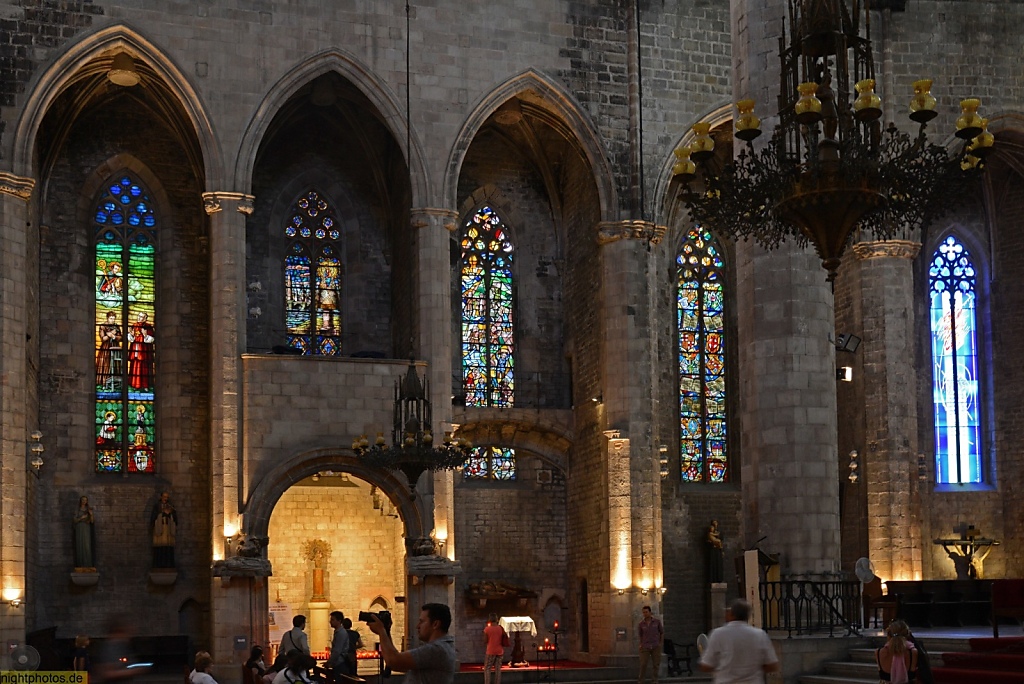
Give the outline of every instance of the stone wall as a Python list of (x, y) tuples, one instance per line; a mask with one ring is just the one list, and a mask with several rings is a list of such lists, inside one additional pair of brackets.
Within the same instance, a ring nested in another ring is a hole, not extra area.
[[(52, 157), (51, 173), (40, 191), (39, 358), (39, 426), (46, 436), (45, 470), (35, 503), (38, 565), (53, 569), (35, 580), (36, 599), (30, 605), (30, 628), (57, 625), (59, 635), (100, 634), (109, 615), (126, 610), (141, 633), (174, 634), (180, 631), (178, 610), (189, 601), (208, 604), (210, 507), (209, 498), (208, 336), (207, 248), (201, 198), (202, 186), (188, 155), (188, 144), (138, 99), (118, 98), (82, 114), (60, 146), (43, 146), (40, 152)], [(156, 318), (157, 442), (156, 475), (96, 474), (94, 462), (95, 252), (90, 218), (104, 181), (126, 168), (146, 181), (157, 218), (158, 249)], [(151, 559), (149, 522), (151, 509), (162, 489), (169, 491), (179, 514), (176, 561), (180, 573), (174, 587), (157, 587), (147, 582)], [(88, 495), (95, 510), (96, 560), (101, 582), (85, 590), (71, 585), (72, 555), (71, 519), (81, 495)]]
[[(457, 472), (455, 489), (456, 507), (455, 529), (463, 571), (456, 584), (456, 601), (454, 606), (460, 631), (459, 655), (463, 662), (484, 662), (484, 650), (481, 635), (489, 613), (505, 616), (525, 615), (534, 618), (539, 636), (524, 641), (528, 656), (532, 660), (532, 643), (543, 641), (552, 625), (545, 618), (545, 609), (550, 601), (560, 606), (565, 601), (568, 542), (566, 535), (566, 488), (562, 473), (528, 452), (518, 450), (516, 454), (516, 481), (510, 482), (464, 480)], [(485, 580), (506, 582), (537, 593), (539, 598), (527, 600), (523, 606), (518, 601), (490, 601), (483, 607), (465, 597), (470, 585)], [(538, 473), (551, 474), (550, 482), (539, 480)], [(564, 624), (565, 617), (557, 618)]]

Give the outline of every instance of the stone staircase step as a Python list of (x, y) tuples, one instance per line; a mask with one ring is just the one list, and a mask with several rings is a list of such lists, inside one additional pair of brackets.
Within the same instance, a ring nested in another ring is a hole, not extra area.
[(872, 678), (868, 679), (860, 678), (838, 677), (830, 675), (825, 674), (821, 675), (804, 675), (799, 678), (800, 684), (878, 684), (877, 674)]
[(866, 663), (848, 661), (844, 662), (832, 662), (826, 663), (825, 668), (827, 674), (839, 677), (847, 677), (865, 679), (877, 679), (877, 669), (874, 663)]

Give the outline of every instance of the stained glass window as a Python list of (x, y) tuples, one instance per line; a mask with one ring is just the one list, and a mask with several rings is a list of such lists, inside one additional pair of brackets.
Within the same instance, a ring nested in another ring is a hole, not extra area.
[(516, 480), (516, 469), (514, 449), (497, 447), (475, 447), (463, 468), (464, 480), (489, 480), (512, 481)]
[(157, 222), (148, 193), (138, 180), (127, 174), (109, 181), (93, 213), (95, 244), (95, 468), (97, 472), (152, 473), (155, 469), (155, 350), (157, 333), (155, 329), (155, 233)]
[(512, 407), (514, 385), (512, 267), (513, 246), (505, 226), (493, 208), (486, 205), (475, 212), (464, 224), (461, 243), (462, 359), (463, 382), (466, 406)]
[(309, 190), (300, 197), (293, 206), (284, 229), (285, 236), (291, 239), (284, 261), (284, 283), (285, 317), (288, 344), (308, 355), (340, 355), (341, 315), (340, 311), (342, 266), (337, 243), (341, 237), (333, 211), (323, 197), (315, 190)]
[(977, 483), (982, 481), (976, 317), (976, 272), (968, 250), (953, 236), (948, 236), (933, 254), (929, 274), (935, 437), (936, 483)]
[(683, 482), (727, 482), (729, 477), (726, 431), (725, 336), (723, 273), (724, 265), (718, 245), (709, 232), (699, 227), (690, 230), (677, 258), (677, 317), (679, 376), (681, 477)]

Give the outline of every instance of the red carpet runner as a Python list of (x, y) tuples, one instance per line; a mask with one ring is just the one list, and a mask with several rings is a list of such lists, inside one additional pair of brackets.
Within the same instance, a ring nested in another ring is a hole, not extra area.
[(994, 639), (986, 638), (969, 640), (971, 651), (964, 653), (945, 653), (942, 657), (942, 667), (936, 667), (937, 663), (933, 663), (933, 676), (936, 684), (1024, 684), (1024, 637)]

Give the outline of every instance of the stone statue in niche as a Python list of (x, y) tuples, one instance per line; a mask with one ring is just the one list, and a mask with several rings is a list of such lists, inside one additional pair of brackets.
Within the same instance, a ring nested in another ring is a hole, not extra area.
[(707, 532), (706, 541), (708, 548), (708, 577), (710, 583), (719, 583), (723, 582), (724, 567), (724, 553), (722, 536), (719, 530), (719, 524), (717, 520), (712, 520)]
[(176, 510), (170, 500), (169, 492), (161, 492), (160, 498), (154, 508), (150, 518), (153, 548), (153, 569), (175, 569), (175, 558), (174, 554), (175, 546), (176, 529), (178, 522)]
[(330, 556), (332, 552), (331, 546), (325, 540), (319, 539), (308, 540), (303, 544), (302, 555), (307, 560), (313, 562), (314, 566), (313, 585), (313, 592), (312, 601), (325, 601), (326, 599), (324, 588), (324, 568), (327, 560)]
[(74, 566), (77, 571), (95, 571), (94, 545), (94, 515), (87, 496), (81, 496), (78, 507), (73, 517), (74, 551)]

